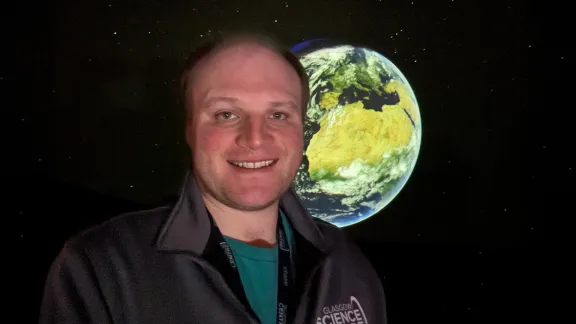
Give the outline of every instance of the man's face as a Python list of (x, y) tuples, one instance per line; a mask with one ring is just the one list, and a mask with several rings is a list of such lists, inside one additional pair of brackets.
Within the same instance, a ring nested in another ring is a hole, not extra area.
[(193, 168), (204, 195), (234, 209), (247, 210), (258, 210), (270, 206), (288, 189), (301, 163), (303, 150), (302, 97), (300, 80), (296, 72), (282, 57), (261, 45), (245, 43), (221, 49), (203, 61), (193, 74), (187, 105), (192, 110), (187, 125), (187, 139), (193, 155)]

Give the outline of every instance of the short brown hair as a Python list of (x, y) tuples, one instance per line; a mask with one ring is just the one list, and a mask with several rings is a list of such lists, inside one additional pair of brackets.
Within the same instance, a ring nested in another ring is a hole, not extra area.
[(260, 45), (264, 46), (282, 56), (294, 69), (298, 75), (300, 80), (302, 92), (302, 119), (304, 120), (306, 115), (310, 93), (308, 76), (303, 66), (297, 57), (293, 54), (289, 48), (285, 46), (274, 37), (260, 31), (246, 30), (241, 31), (225, 32), (219, 34), (193, 50), (186, 59), (184, 70), (181, 76), (180, 83), (180, 100), (188, 115), (189, 111), (187, 105), (186, 95), (188, 90), (190, 74), (202, 59), (223, 48), (243, 42), (255, 42)]

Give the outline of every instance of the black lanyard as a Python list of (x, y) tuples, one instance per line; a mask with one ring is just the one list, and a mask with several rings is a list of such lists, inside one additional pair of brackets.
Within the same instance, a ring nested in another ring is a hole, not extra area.
[[(278, 280), (277, 303), (277, 324), (288, 324), (288, 314), (291, 296), (290, 291), (292, 284), (291, 251), (285, 233), (281, 217), (278, 217), (277, 236), (278, 262)], [(224, 253), (219, 253), (220, 256), (225, 257), (229, 266), (222, 270), (223, 275), (233, 291), (249, 309), (251, 309), (248, 301), (246, 297), (238, 270), (237, 264), (229, 245), (223, 237), (219, 229), (211, 217), (212, 227), (212, 234)]]

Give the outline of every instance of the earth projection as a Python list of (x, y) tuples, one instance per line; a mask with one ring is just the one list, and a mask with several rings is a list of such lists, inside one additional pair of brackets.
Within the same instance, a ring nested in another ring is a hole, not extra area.
[(358, 223), (378, 213), (394, 199), (407, 182), (415, 166), (420, 148), (422, 130), (418, 103), (410, 84), (398, 68), (388, 59), (379, 53), (368, 48), (336, 43), (323, 39), (302, 42), (292, 47), (292, 51), (304, 66), (309, 77), (311, 96), (304, 127), (304, 153), (303, 162), (293, 183), (294, 189), (312, 216), (322, 219), (339, 227), (344, 227)]

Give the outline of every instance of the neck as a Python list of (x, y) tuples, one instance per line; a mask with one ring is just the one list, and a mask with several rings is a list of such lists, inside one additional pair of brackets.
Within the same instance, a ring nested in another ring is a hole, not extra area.
[(263, 247), (273, 247), (276, 243), (276, 235), (277, 223), (279, 219), (278, 210), (278, 201), (262, 210), (254, 211), (244, 211), (231, 208), (222, 204), (216, 203), (205, 197), (204, 201), (208, 210), (212, 216), (223, 236), (224, 235), (254, 246)]

